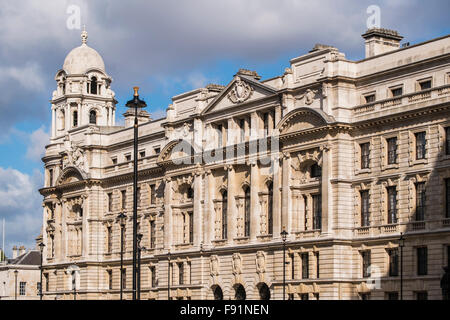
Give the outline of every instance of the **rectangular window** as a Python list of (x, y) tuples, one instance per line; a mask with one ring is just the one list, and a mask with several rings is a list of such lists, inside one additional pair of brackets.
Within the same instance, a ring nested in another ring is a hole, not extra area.
[(155, 147), (154, 150), (154, 152), (157, 156), (160, 152), (160, 148), (159, 147)]
[(130, 162), (131, 160), (131, 154), (127, 154), (126, 156), (125, 154), (125, 158), (126, 162)]
[(370, 103), (375, 102), (376, 98), (375, 94), (371, 94), (364, 96), (365, 100), (365, 103)]
[(390, 164), (396, 164), (397, 162), (397, 139), (398, 138), (395, 137), (387, 139), (388, 152), (387, 163)]
[(392, 96), (395, 97), (403, 95), (403, 87), (399, 87), (391, 89)]
[(111, 290), (113, 289), (113, 279), (112, 270), (109, 270), (107, 271), (108, 275), (108, 289)]
[(427, 275), (428, 254), (427, 247), (421, 247), (417, 248), (417, 273), (419, 276), (422, 275)]
[(393, 224), (397, 223), (397, 192), (396, 187), (389, 187), (387, 188), (388, 200), (388, 224)]
[(319, 193), (318, 195), (314, 195), (312, 196), (313, 202), (313, 212), (314, 216), (313, 221), (313, 229), (316, 230), (321, 230), (322, 222), (322, 215), (321, 200), (321, 196)]
[(421, 292), (416, 292), (416, 300), (428, 300), (428, 293), (425, 291)]
[(223, 126), (221, 125), (217, 125), (218, 142), (218, 146), (220, 149), (223, 145)]
[(141, 158), (145, 158), (146, 154), (145, 150), (139, 152), (139, 157)]
[(117, 163), (117, 157), (113, 157), (115, 158), (111, 158), (113, 165), (116, 165)]
[(399, 296), (398, 292), (388, 292), (387, 295), (387, 299), (390, 300), (399, 300)]
[(47, 273), (44, 274), (45, 284), (45, 291), (49, 291), (49, 274)]
[(156, 203), (156, 187), (153, 183), (151, 186), (150, 184), (150, 201), (151, 205), (157, 204)]
[(126, 209), (126, 190), (122, 190), (121, 193), (122, 209)]
[(419, 132), (415, 134), (416, 144), (416, 159), (418, 160), (427, 158), (426, 157), (426, 133), (424, 132)]
[(194, 241), (194, 221), (193, 212), (189, 212), (188, 214), (189, 222), (189, 243), (193, 243)]
[(49, 186), (52, 187), (53, 185), (53, 179), (54, 181), (53, 174), (53, 169), (49, 169)]
[(320, 278), (320, 256), (319, 252), (317, 252), (315, 253), (316, 263), (316, 278)]
[(361, 227), (366, 227), (370, 225), (370, 205), (369, 190), (362, 190), (361, 192), (360, 190), (361, 202)]
[(122, 269), (122, 285), (123, 289), (126, 289), (126, 285), (127, 281), (126, 280), (126, 269)]
[(389, 276), (393, 277), (398, 276), (399, 264), (399, 259), (398, 248), (396, 248), (388, 251), (389, 259)]
[(364, 143), (360, 145), (361, 153), (361, 169), (369, 169), (370, 165), (370, 143)]
[(26, 282), (20, 282), (20, 288), (19, 293), (21, 296), (25, 296), (26, 294)]
[(184, 267), (183, 263), (178, 263), (179, 279), (179, 285), (183, 285), (184, 283)]
[(446, 179), (445, 180), (445, 187), (446, 207), (446, 212), (445, 216), (446, 218), (450, 218), (450, 178)]
[(112, 193), (108, 193), (107, 195), (108, 199), (108, 212), (112, 212), (113, 202), (113, 195)]
[(141, 188), (138, 186), (136, 189), (137, 205), (139, 208), (141, 205)]
[(240, 142), (244, 142), (245, 140), (245, 123), (246, 123), (245, 119), (240, 119), (239, 123), (240, 131)]
[(155, 248), (156, 236), (156, 232), (155, 221), (150, 221), (150, 248)]
[(371, 260), (371, 252), (369, 251), (363, 251), (361, 252), (362, 264), (362, 274), (363, 278), (367, 278), (371, 276), (369, 266), (370, 268)]
[(264, 130), (264, 137), (270, 136), (269, 135), (269, 113), (265, 113), (263, 114)]
[(446, 127), (445, 130), (445, 151), (446, 155), (450, 155), (450, 127)]
[(432, 83), (431, 80), (427, 80), (419, 82), (420, 90), (426, 90), (431, 88), (432, 87)]
[(290, 256), (291, 272), (291, 279), (294, 280), (295, 278), (295, 259), (294, 254), (291, 254)]
[(108, 227), (107, 228), (107, 252), (110, 253), (112, 252), (112, 227), (110, 226)]
[(301, 254), (302, 266), (302, 279), (309, 279), (309, 254), (307, 253), (303, 253)]
[(422, 182), (416, 184), (416, 221), (421, 221), (425, 220), (425, 211), (426, 197), (425, 184), (426, 183)]
[(37, 282), (37, 295), (40, 295), (41, 287), (41, 283), (39, 282)]
[(150, 267), (151, 278), (151, 282), (150, 284), (151, 288), (157, 287), (156, 286), (156, 270), (155, 266), (151, 266), (153, 267)]

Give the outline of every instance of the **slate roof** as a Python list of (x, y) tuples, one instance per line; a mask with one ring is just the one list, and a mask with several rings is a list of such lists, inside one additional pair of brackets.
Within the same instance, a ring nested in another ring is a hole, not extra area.
[(31, 250), (13, 259), (8, 259), (8, 264), (19, 265), (40, 265), (41, 255), (39, 251), (35, 250)]

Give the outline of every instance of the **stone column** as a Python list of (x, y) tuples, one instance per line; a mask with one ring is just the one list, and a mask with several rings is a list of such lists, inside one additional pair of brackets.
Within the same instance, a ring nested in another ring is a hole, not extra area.
[(89, 225), (88, 219), (90, 219), (89, 201), (90, 197), (86, 194), (81, 196), (82, 200), (83, 215), (82, 222), (82, 255), (85, 259), (90, 257), (89, 246), (90, 239), (89, 230)]
[(250, 140), (253, 140), (258, 138), (259, 134), (259, 129), (260, 131), (259, 124), (259, 117), (257, 112), (256, 111), (251, 113), (250, 121), (251, 125), (250, 124), (251, 129), (250, 136)]
[(164, 243), (165, 249), (170, 249), (172, 245), (173, 232), (172, 227), (173, 229), (172, 222), (172, 210), (171, 206), (172, 194), (172, 183), (173, 185), (172, 179), (169, 177), (165, 178), (165, 182), (164, 203)]
[(259, 183), (260, 185), (258, 167), (256, 160), (250, 164), (251, 168), (250, 182), (251, 180), (250, 209), (250, 241), (256, 241), (257, 234), (260, 234), (260, 213), (259, 198), (258, 194), (259, 190)]
[(328, 146), (321, 147), (322, 153), (322, 174), (321, 187), (322, 209), (322, 232), (329, 235), (332, 233), (333, 223), (332, 210), (331, 212), (330, 204), (332, 203), (331, 196), (332, 196), (330, 180), (331, 174), (330, 170), (331, 168), (330, 164), (331, 160), (330, 156), (331, 152)]
[(236, 196), (235, 173), (234, 167), (232, 165), (228, 165), (226, 168), (228, 172), (227, 184), (228, 200), (227, 206), (228, 212), (227, 211), (228, 216), (227, 217), (228, 221), (227, 225), (228, 232), (227, 236), (229, 243), (232, 243), (233, 239), (236, 238), (236, 228), (237, 216), (238, 218), (235, 196)]
[(283, 153), (282, 176), (282, 209), (281, 228), (285, 227), (287, 232), (291, 233), (291, 203), (290, 180), (290, 176), (291, 158), (289, 153)]
[(55, 107), (56, 106), (52, 105), (52, 136), (53, 138), (56, 137), (56, 112)]
[(280, 193), (281, 185), (281, 176), (280, 159), (276, 157), (273, 162), (273, 202), (273, 239), (280, 239), (280, 234), (282, 230), (281, 219), (281, 191)]
[(65, 108), (65, 130), (66, 132), (70, 130), (70, 120), (71, 116), (70, 111), (70, 105), (68, 102)]

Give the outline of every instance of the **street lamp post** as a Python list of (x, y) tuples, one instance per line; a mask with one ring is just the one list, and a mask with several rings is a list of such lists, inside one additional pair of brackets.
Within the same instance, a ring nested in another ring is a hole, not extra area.
[(15, 279), (15, 300), (17, 300), (17, 282), (18, 274), (18, 270), (16, 270), (14, 271)]
[(400, 300), (403, 300), (403, 249), (405, 245), (405, 240), (403, 236), (403, 232), (402, 234), (401, 232), (399, 241), (400, 253)]
[(123, 257), (124, 247), (123, 249), (124, 243), (124, 230), (126, 223), (126, 216), (122, 211), (117, 217), (119, 221), (121, 231), (120, 256), (120, 300), (123, 300)]
[(286, 279), (285, 272), (285, 266), (286, 264), (285, 257), (286, 241), (288, 234), (285, 229), (285, 227), (283, 227), (283, 231), (281, 233), (282, 238), (283, 242), (283, 298), (281, 299), (285, 300), (285, 283)]
[(139, 87), (134, 87), (134, 95), (133, 99), (127, 102), (126, 105), (127, 107), (135, 109), (134, 130), (134, 158), (133, 165), (134, 169), (133, 190), (133, 266), (132, 270), (133, 274), (133, 300), (136, 300), (137, 288), (137, 192), (138, 170), (137, 156), (138, 152), (138, 110), (147, 107), (145, 101), (141, 100), (138, 93)]
[(143, 248), (141, 246), (141, 241), (143, 236), (142, 234), (138, 234), (137, 237), (137, 244), (138, 244), (137, 248), (138, 252), (137, 267), (137, 300), (140, 300), (141, 294), (141, 270), (141, 253)]
[(42, 241), (39, 245), (40, 251), (40, 285), (39, 289), (40, 299), (41, 301), (43, 298), (43, 291), (42, 287), (43, 277), (43, 250), (45, 246), (43, 242)]

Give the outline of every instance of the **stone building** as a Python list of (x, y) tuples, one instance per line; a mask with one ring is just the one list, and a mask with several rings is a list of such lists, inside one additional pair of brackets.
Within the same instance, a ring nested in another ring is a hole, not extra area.
[[(450, 35), (413, 45), (400, 46), (401, 37), (397, 32), (384, 29), (370, 29), (363, 35), (367, 57), (358, 61), (350, 61), (335, 47), (319, 44), (306, 54), (292, 59), (283, 75), (262, 81), (257, 72), (241, 69), (226, 86), (212, 84), (173, 97), (165, 118), (153, 120), (145, 110), (139, 113), (139, 144), (138, 223), (143, 245), (141, 275), (142, 299), (168, 299), (168, 274), (170, 274), (170, 299), (282, 299), (283, 275), (282, 229), (286, 229), (286, 298), (294, 299), (398, 299), (400, 294), (400, 256), (403, 251), (403, 299), (442, 299), (439, 280), (450, 256)], [(43, 196), (43, 237), (45, 244), (45, 299), (72, 299), (75, 288), (78, 299), (118, 299), (120, 284), (120, 227), (117, 217), (122, 212), (126, 213), (124, 290), (126, 299), (131, 297), (133, 177), (133, 111), (125, 111), (125, 126), (115, 126), (116, 101), (102, 57), (86, 44), (87, 35), (84, 31), (81, 46), (71, 51), (56, 76), (57, 88), (52, 97), (52, 134), (45, 156), (45, 187), (39, 191)], [(398, 247), (401, 232), (406, 240), (402, 250)]]
[(13, 246), (13, 258), (0, 262), (0, 300), (38, 300), (40, 297), (40, 269), (41, 255), (39, 249), (37, 248), (27, 251), (24, 246)]

